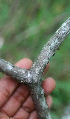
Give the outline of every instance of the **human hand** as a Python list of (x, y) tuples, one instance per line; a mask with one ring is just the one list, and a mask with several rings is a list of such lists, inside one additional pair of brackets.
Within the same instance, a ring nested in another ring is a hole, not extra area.
[[(29, 88), (24, 84), (21, 84), (16, 81), (10, 77), (9, 76), (5, 76), (1, 78), (0, 81), (0, 119), (38, 119), (37, 112), (35, 110), (33, 102), (31, 97), (30, 94)], [(44, 88), (46, 100), (49, 107), (50, 108), (52, 104), (52, 100), (51, 96), (48, 95), (53, 91), (56, 86), (56, 84), (54, 80), (55, 79), (49, 78), (48, 78), (44, 80), (42, 84), (43, 90)], [(32, 62), (30, 59), (24, 58), (26, 59), (23, 59), (16, 63), (15, 65), (22, 68), (30, 69), (33, 63)], [(49, 63), (44, 71), (44, 75), (46, 73), (49, 68)]]

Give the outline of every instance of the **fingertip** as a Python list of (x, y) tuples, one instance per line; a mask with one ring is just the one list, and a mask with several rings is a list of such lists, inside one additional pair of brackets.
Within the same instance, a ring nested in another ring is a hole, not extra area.
[(50, 94), (55, 88), (56, 87), (56, 83), (54, 79), (50, 77), (48, 77), (48, 78), (44, 80), (42, 84), (42, 88), (44, 89), (45, 93), (46, 96)]
[(50, 96), (46, 97), (47, 104), (49, 108), (51, 107), (53, 100), (51, 96), (49, 95)]
[(31, 60), (27, 58), (24, 58), (22, 59), (15, 64), (17, 67), (26, 68), (26, 69), (30, 69), (33, 64), (33, 62)]
[(50, 63), (49, 62), (44, 70), (44, 75), (45, 75), (47, 71), (48, 71), (50, 67)]

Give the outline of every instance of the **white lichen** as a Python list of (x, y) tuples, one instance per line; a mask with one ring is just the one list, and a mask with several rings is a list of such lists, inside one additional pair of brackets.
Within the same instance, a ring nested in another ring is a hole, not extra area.
[(8, 70), (12, 70), (12, 66), (9, 64), (7, 64), (7, 68)]

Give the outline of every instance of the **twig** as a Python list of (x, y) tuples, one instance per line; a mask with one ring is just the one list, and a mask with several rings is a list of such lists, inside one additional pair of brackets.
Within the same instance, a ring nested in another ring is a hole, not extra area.
[(59, 47), (60, 45), (66, 37), (66, 36), (70, 34), (70, 16), (62, 25), (55, 33), (43, 48), (41, 52), (31, 68), (31, 69), (28, 70), (17, 67), (4, 60), (0, 58), (0, 72), (6, 73), (5, 74), (10, 76), (15, 79), (21, 83), (23, 83), (23, 82), (30, 86), (31, 93), (33, 101), (34, 101), (35, 107), (38, 113), (38, 118), (41, 119), (52, 119), (52, 117), (51, 117), (49, 109), (45, 100), (44, 94), (44, 90), (42, 88), (41, 83), (42, 85), (42, 81), (43, 73), (44, 69), (48, 63), (50, 59), (55, 53), (55, 52)]

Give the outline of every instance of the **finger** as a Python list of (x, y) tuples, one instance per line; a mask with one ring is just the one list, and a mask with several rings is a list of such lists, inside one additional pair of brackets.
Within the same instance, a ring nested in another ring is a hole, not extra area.
[(54, 79), (50, 77), (46, 79), (45, 79), (42, 84), (42, 85), (43, 90), (44, 88), (45, 96), (47, 96), (55, 89), (56, 85), (56, 83)]
[(27, 110), (25, 111), (30, 113), (35, 109), (33, 101), (31, 95), (30, 95), (23, 104), (22, 107), (24, 110)]
[(33, 64), (33, 63), (30, 59), (26, 58), (25, 58), (23, 59), (22, 59), (15, 64), (17, 67), (20, 67), (24, 69), (24, 68), (29, 69), (30, 69)]
[(31, 116), (27, 119), (38, 119), (38, 115), (36, 111), (34, 111), (29, 115)]
[(3, 113), (0, 112), (0, 119), (10, 119), (8, 116)]
[[(5, 77), (1, 78), (0, 83), (0, 108), (8, 99), (8, 98), (18, 86), (20, 84), (8, 76), (3, 76)], [(29, 69), (32, 65), (33, 64), (31, 60), (26, 58), (24, 59), (23, 59), (16, 63), (16, 66), (23, 68), (25, 68)]]
[(23, 84), (21, 84), (15, 91), (13, 95), (11, 96), (10, 97), (8, 101), (4, 104), (0, 110), (0, 112), (4, 112), (10, 117), (12, 117), (23, 103), (27, 98), (28, 97), (30, 93), (27, 86)]
[(50, 63), (49, 62), (44, 70), (44, 75), (45, 75), (47, 71), (48, 71), (50, 67)]
[(20, 84), (19, 83), (15, 83), (17, 82), (9, 77), (4, 76), (0, 81), (0, 107), (7, 101), (9, 97), (15, 89), (16, 88), (18, 88), (16, 87)]
[(46, 97), (46, 101), (49, 108), (51, 107), (52, 103), (52, 97), (50, 95)]
[[(31, 96), (28, 97), (25, 102), (23, 103), (23, 105), (20, 107), (20, 109), (17, 111), (17, 113), (14, 115), (13, 118), (18, 118), (19, 117), (20, 119), (25, 117), (25, 119), (28, 119), (30, 115), (30, 113), (34, 110), (34, 103), (33, 103)], [(21, 113), (22, 113), (22, 114)], [(21, 115), (20, 114), (21, 114)]]

